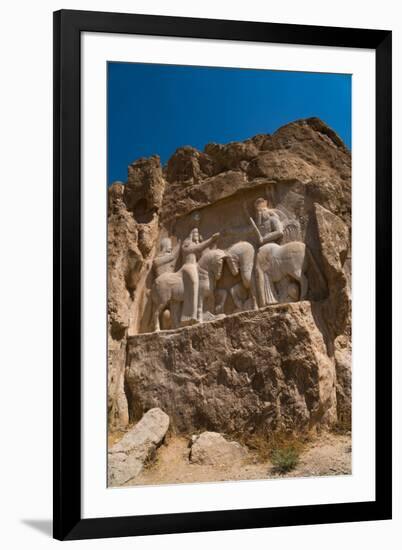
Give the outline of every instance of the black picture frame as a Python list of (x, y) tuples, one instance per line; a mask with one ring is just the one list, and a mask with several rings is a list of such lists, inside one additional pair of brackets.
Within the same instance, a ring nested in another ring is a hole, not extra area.
[[(54, 13), (54, 526), (53, 537), (63, 540), (236, 529), (390, 519), (392, 511), (391, 414), (391, 307), (392, 301), (391, 278), (391, 159), (392, 122), (391, 117), (391, 31), (250, 22), (62, 10)], [(81, 129), (81, 58), (80, 39), (83, 32), (112, 33), (276, 43), (374, 49), (376, 57), (376, 287), (381, 287), (381, 294), (376, 290), (376, 456), (376, 496), (374, 501), (333, 504), (135, 516), (82, 519), (81, 510), (81, 220), (81, 145), (80, 141)]]

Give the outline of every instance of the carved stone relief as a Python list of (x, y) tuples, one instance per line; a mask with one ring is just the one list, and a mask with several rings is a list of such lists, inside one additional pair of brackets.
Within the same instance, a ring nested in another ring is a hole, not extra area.
[(271, 304), (298, 301), (306, 299), (309, 287), (307, 272), (310, 267), (322, 277), (309, 249), (303, 241), (300, 219), (302, 215), (301, 196), (294, 192), (288, 192), (283, 203), (273, 203), (276, 192), (275, 185), (266, 185), (261, 194), (261, 188), (193, 213), (185, 218), (177, 220), (173, 226), (166, 228), (153, 261), (153, 279), (149, 294), (150, 306), (152, 310), (152, 325), (148, 330), (174, 329), (215, 319), (228, 314), (261, 308)]

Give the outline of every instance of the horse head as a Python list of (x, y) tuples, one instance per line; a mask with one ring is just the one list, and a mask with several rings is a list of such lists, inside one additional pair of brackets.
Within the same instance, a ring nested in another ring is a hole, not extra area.
[(225, 251), (218, 249), (214, 249), (212, 250), (208, 250), (203, 253), (200, 259), (198, 264), (200, 269), (207, 271), (211, 275), (212, 273), (214, 280), (219, 280), (222, 274), (224, 259), (228, 257), (227, 253)]
[(253, 271), (255, 250), (251, 243), (245, 241), (241, 241), (236, 243), (229, 248), (227, 252), (228, 255), (227, 262), (232, 275), (236, 276), (240, 271), (245, 288), (249, 288)]
[(238, 257), (232, 254), (228, 253), (226, 258), (228, 266), (232, 275), (234, 276), (238, 275), (239, 271), (239, 261)]

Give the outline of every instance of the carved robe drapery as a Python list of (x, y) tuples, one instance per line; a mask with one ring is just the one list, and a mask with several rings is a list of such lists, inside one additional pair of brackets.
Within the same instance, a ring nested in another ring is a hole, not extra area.
[(199, 275), (198, 271), (197, 260), (202, 252), (218, 239), (219, 234), (216, 234), (204, 241), (200, 237), (198, 229), (194, 228), (190, 233), (189, 237), (185, 239), (182, 245), (183, 263), (182, 271), (184, 290), (184, 299), (181, 318), (181, 325), (184, 326), (198, 322), (198, 311)]

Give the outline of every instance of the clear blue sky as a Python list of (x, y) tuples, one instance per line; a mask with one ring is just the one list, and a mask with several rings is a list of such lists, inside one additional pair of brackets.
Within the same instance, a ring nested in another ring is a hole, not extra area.
[(164, 164), (178, 147), (190, 145), (202, 150), (208, 142), (224, 143), (246, 139), (258, 133), (272, 133), (281, 126), (296, 119), (314, 116), (321, 118), (339, 134), (347, 146), (351, 146), (351, 75), (202, 67), (108, 62), (108, 184), (116, 180), (125, 181), (127, 177), (127, 166), (140, 157), (158, 154)]

